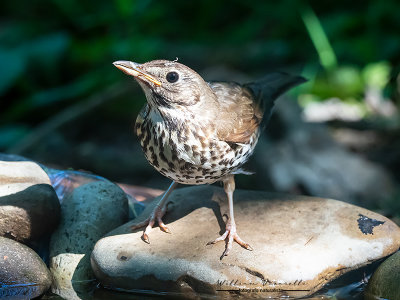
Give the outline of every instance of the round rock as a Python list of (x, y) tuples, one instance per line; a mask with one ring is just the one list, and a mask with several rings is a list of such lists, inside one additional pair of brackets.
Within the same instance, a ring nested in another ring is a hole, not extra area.
[(365, 293), (365, 298), (369, 300), (370, 299), (400, 299), (400, 252), (397, 252), (384, 261), (373, 274), (368, 283)]
[(57, 230), (53, 233), (50, 244), (50, 269), (54, 278), (54, 282), (52, 287), (52, 291), (68, 299), (74, 299), (78, 297), (75, 291), (79, 291), (79, 285), (95, 278), (90, 266), (90, 254), (95, 243), (108, 232), (126, 222), (128, 218), (128, 203), (126, 195), (117, 185), (105, 180), (100, 180), (85, 184), (73, 190), (73, 192), (64, 198), (61, 207), (62, 212), (60, 225)]
[(0, 236), (8, 237), (24, 243), (39, 239), (41, 237), (52, 232), (58, 224), (60, 212), (60, 205), (56, 194), (50, 183), (50, 179), (44, 171), (38, 164), (28, 161), (12, 161), (8, 162), (4, 161), (0, 161)]
[(31, 249), (26, 246), (8, 238), (0, 237), (0, 298), (11, 299), (31, 299), (39, 296), (49, 289), (52, 280), (51, 275), (45, 264), (37, 254)]
[(92, 254), (92, 266), (97, 277), (105, 286), (117, 288), (191, 294), (242, 293), (249, 297), (271, 297), (286, 296), (301, 297), (311, 294), (333, 279), (348, 271), (362, 266), (396, 251), (400, 245), (400, 229), (390, 220), (371, 211), (346, 203), (334, 200), (310, 197), (281, 195), (257, 191), (235, 191), (234, 198), (235, 218), (239, 235), (253, 247), (254, 251), (245, 250), (235, 243), (229, 255), (219, 260), (226, 243), (206, 246), (207, 242), (213, 240), (226, 230), (222, 215), (228, 214), (227, 198), (222, 189), (208, 186), (199, 186), (178, 189), (170, 196), (171, 204), (164, 220), (172, 234), (166, 234), (155, 227), (150, 234), (150, 245), (141, 241), (142, 229), (130, 234), (130, 226), (145, 219), (152, 209), (151, 205), (135, 220), (124, 225), (112, 232), (97, 243)]

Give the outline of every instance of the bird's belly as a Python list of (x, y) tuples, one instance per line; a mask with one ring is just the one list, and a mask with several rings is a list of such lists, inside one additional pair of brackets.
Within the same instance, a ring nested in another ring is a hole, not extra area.
[(139, 130), (138, 135), (139, 139), (146, 158), (153, 167), (163, 175), (179, 183), (196, 185), (203, 184), (210, 184), (215, 182), (230, 174), (237, 172), (246, 161), (251, 154), (257, 141), (257, 136), (248, 144), (237, 144), (231, 145), (225, 142), (214, 139), (206, 139), (203, 137), (188, 135), (184, 137), (180, 136), (176, 133), (170, 132), (168, 134), (160, 132), (155, 126), (156, 130)]
[(181, 152), (175, 155), (174, 146), (170, 147), (167, 143), (162, 149), (153, 147), (154, 153), (150, 150), (145, 152), (145, 155), (150, 164), (163, 175), (177, 182), (184, 184), (191, 184), (195, 185), (202, 184), (211, 184), (236, 171), (246, 162), (252, 150), (249, 145), (245, 145), (240, 154), (240, 149), (236, 152), (232, 150), (225, 151), (217, 155), (213, 149), (209, 148), (203, 148), (199, 154), (195, 152), (195, 156), (191, 151), (185, 152)]

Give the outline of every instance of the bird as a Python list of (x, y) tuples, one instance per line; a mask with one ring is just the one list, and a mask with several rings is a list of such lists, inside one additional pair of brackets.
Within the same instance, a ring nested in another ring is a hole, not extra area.
[(249, 174), (243, 167), (255, 148), (259, 137), (271, 114), (276, 98), (289, 89), (306, 81), (303, 77), (280, 72), (272, 73), (259, 80), (245, 84), (232, 82), (214, 81), (207, 82), (196, 72), (187, 66), (177, 61), (155, 60), (141, 64), (130, 61), (120, 60), (112, 63), (119, 69), (136, 80), (144, 92), (147, 102), (138, 115), (135, 125), (135, 131), (147, 160), (158, 172), (173, 181), (146, 220), (132, 226), (131, 231), (145, 227), (141, 239), (150, 244), (149, 234), (156, 222), (162, 231), (169, 233), (171, 232), (161, 219), (167, 211), (168, 197), (178, 184), (200, 185), (222, 182), (228, 200), (229, 216), (226, 222), (225, 233), (206, 244), (208, 245), (225, 240), (225, 249), (220, 258), (227, 256), (232, 248), (234, 241), (247, 250), (253, 250), (251, 246), (239, 236), (234, 218), (233, 197), (235, 186), (234, 174)]

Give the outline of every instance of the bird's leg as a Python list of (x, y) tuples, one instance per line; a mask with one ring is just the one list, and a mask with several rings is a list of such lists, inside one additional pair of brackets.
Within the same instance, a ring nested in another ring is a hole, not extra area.
[(167, 233), (171, 232), (163, 222), (162, 219), (167, 210), (167, 206), (168, 202), (167, 201), (168, 197), (178, 184), (177, 182), (173, 181), (158, 203), (157, 204), (148, 218), (142, 222), (131, 226), (131, 230), (133, 230), (146, 226), (146, 227), (143, 233), (142, 238), (146, 243), (150, 243), (149, 240), (149, 233), (157, 220), (158, 224), (161, 230)]
[(228, 198), (229, 210), (229, 218), (226, 223), (226, 229), (225, 233), (218, 238), (211, 242), (207, 243), (207, 245), (216, 243), (228, 239), (226, 243), (226, 247), (220, 259), (221, 259), (225, 256), (227, 256), (231, 249), (234, 241), (235, 241), (244, 248), (251, 251), (253, 250), (250, 245), (242, 240), (239, 236), (236, 231), (236, 224), (234, 219), (233, 202), (233, 194), (235, 187), (234, 175), (229, 175), (223, 179), (224, 189), (226, 193)]

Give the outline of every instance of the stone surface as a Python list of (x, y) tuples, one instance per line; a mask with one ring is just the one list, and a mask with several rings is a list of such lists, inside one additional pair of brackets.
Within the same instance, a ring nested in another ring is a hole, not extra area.
[(60, 205), (56, 194), (50, 183), (48, 176), (40, 166), (33, 162), (25, 161), (12, 161), (8, 162), (4, 161), (0, 161), (0, 236), (8, 237), (24, 243), (30, 242), (52, 232), (58, 224), (60, 212)]
[(45, 264), (37, 254), (31, 249), (26, 246), (8, 238), (0, 237), (0, 299), (31, 299), (39, 296), (49, 289), (52, 280), (51, 275)]
[(384, 261), (373, 274), (368, 283), (367, 287), (365, 291), (365, 298), (369, 300), (370, 299), (400, 299), (400, 251), (399, 251)]
[(78, 299), (81, 285), (94, 278), (90, 265), (90, 254), (95, 243), (106, 233), (127, 221), (128, 211), (128, 205), (125, 193), (117, 186), (110, 182), (104, 180), (87, 183), (73, 190), (71, 194), (64, 198), (61, 207), (61, 224), (52, 236), (50, 246), (50, 269), (54, 278), (52, 289), (53, 292), (67, 299)]
[(365, 209), (339, 201), (312, 197), (288, 196), (263, 192), (236, 190), (234, 197), (235, 216), (239, 235), (255, 249), (248, 251), (235, 244), (228, 257), (219, 259), (224, 249), (224, 243), (206, 246), (207, 242), (214, 239), (224, 231), (223, 215), (228, 213), (227, 199), (221, 188), (206, 186), (184, 188), (174, 191), (171, 197), (172, 203), (164, 220), (173, 234), (166, 234), (155, 227), (150, 234), (150, 245), (141, 240), (142, 229), (129, 234), (129, 226), (144, 219), (150, 213), (151, 205), (147, 207), (141, 216), (111, 232), (97, 243), (92, 254), (92, 266), (97, 278), (106, 286), (121, 288), (190, 293), (224, 294), (226, 290), (242, 290), (243, 295), (254, 297), (281, 296), (287, 295), (298, 297), (313, 293), (331, 280), (348, 271), (390, 254), (397, 250), (400, 244), (400, 229), (389, 219)]

